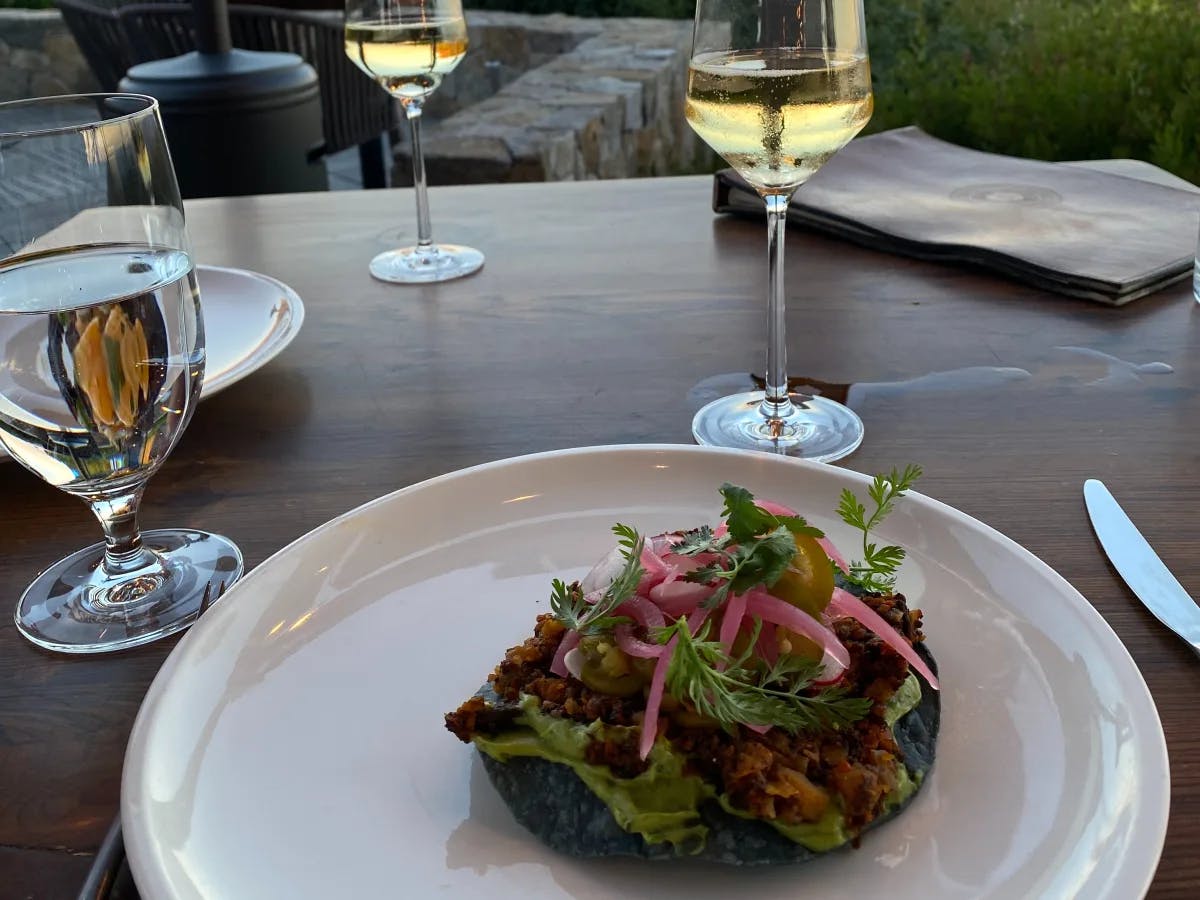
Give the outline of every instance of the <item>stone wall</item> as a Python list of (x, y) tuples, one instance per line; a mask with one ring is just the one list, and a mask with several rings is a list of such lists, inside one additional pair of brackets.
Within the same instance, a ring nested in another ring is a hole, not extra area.
[[(692, 22), (654, 19), (588, 19), (475, 11), (468, 13), (472, 50), (429, 102), (423, 140), (428, 178), (432, 184), (511, 181), (573, 180), (674, 174), (704, 164), (711, 156), (683, 119), (684, 97)], [(405, 142), (397, 149), (394, 184), (411, 184), (411, 163)], [(461, 103), (463, 91), (472, 88), (484, 95)], [(495, 73), (490, 87), (479, 73)]]
[[(684, 121), (683, 104), (692, 22), (648, 19), (588, 19), (557, 15), (540, 16), (486, 11), (468, 11), (471, 47), (465, 59), (427, 103), (422, 134), (430, 183), (571, 180), (674, 174), (704, 164), (712, 157)], [(96, 82), (57, 11), (0, 10), (0, 101), (99, 89)], [(396, 151), (393, 184), (411, 184), (411, 161), (407, 152), (407, 127), (401, 122), (402, 141)]]
[(98, 90), (98, 85), (57, 10), (0, 9), (0, 101)]

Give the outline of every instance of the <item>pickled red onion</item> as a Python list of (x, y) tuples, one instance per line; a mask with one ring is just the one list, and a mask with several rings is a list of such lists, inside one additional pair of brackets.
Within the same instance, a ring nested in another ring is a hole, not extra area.
[(645, 572), (638, 585), (638, 592), (645, 595), (651, 587), (662, 582), (673, 570), (664, 562), (661, 557), (651, 550), (649, 545), (645, 545), (640, 558), (641, 565)]
[(849, 566), (845, 559), (840, 553), (832, 542), (826, 537), (816, 538), (818, 544), (833, 563), (844, 573), (849, 573)]
[(645, 642), (634, 636), (632, 627), (628, 624), (621, 624), (616, 626), (614, 630), (617, 645), (626, 655), (647, 659), (661, 657), (666, 649), (665, 645)]
[[(665, 686), (665, 679), (678, 637), (673, 637), (665, 646), (665, 650), (658, 658), (651, 680), (639, 743), (639, 754), (641, 759), (645, 760), (654, 744), (658, 729), (658, 718)], [(690, 633), (695, 634), (707, 617), (709, 610), (697, 609), (688, 617), (687, 623)]]
[(774, 501), (755, 498), (754, 505), (776, 516), (794, 517), (799, 515), (796, 511), (785, 505)]
[(629, 616), (645, 628), (661, 628), (665, 626), (665, 619), (661, 610), (655, 604), (645, 597), (634, 595), (622, 603), (613, 613), (618, 616)]
[(826, 616), (830, 618), (849, 617), (854, 619), (871, 631), (907, 661), (926, 681), (935, 690), (940, 690), (939, 682), (926, 663), (915, 651), (910, 643), (901, 635), (881, 616), (860, 599), (841, 588), (835, 588), (832, 599), (826, 610)]
[[(746, 610), (747, 599), (745, 594), (735, 594), (730, 596), (726, 604), (719, 634), (719, 639), (723, 650), (727, 655), (731, 654), (733, 643), (741, 626)], [(722, 671), (726, 667), (723, 661), (717, 667), (717, 671)]]
[(834, 679), (850, 665), (849, 653), (830, 629), (800, 609), (774, 597), (761, 588), (755, 588), (747, 593), (746, 614), (760, 618), (766, 623), (781, 625), (789, 630), (808, 638), (822, 648), (823, 652), (821, 679)]
[[(615, 612), (616, 615), (624, 615), (632, 618), (645, 628), (662, 628), (665, 624), (665, 619), (661, 611), (648, 599), (635, 595), (620, 605)], [(664, 645), (643, 641), (634, 635), (632, 625), (620, 624), (614, 630), (618, 647), (628, 655), (643, 658), (658, 658), (664, 651)]]
[(756, 644), (756, 653), (770, 666), (774, 666), (778, 658), (778, 645), (774, 627), (769, 625), (764, 625), (761, 629)]
[(676, 617), (690, 613), (703, 601), (711, 595), (713, 588), (704, 584), (677, 580), (655, 586), (650, 591), (650, 597), (665, 614)]
[(573, 630), (568, 630), (561, 640), (549, 670), (554, 674), (566, 678), (569, 674), (564, 661), (568, 652), (578, 646), (580, 642), (580, 634)]

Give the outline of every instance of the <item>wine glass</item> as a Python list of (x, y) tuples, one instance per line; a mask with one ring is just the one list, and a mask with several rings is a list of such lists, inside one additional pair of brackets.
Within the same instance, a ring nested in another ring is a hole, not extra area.
[(460, 0), (345, 0), (345, 51), (351, 60), (400, 102), (410, 125), (412, 161), (417, 210), (418, 244), (382, 253), (370, 261), (369, 272), (379, 280), (397, 283), (425, 283), (446, 281), (472, 274), (484, 264), (484, 255), (477, 250), (459, 245), (433, 243), (423, 156), (420, 138), (420, 123), (424, 102), (466, 55), (469, 36)]
[(855, 450), (863, 438), (863, 423), (851, 409), (824, 397), (790, 393), (786, 371), (784, 253), (788, 203), (798, 187), (867, 124), (873, 105), (862, 0), (698, 0), (686, 101), (686, 119), (698, 135), (730, 164), (765, 200), (768, 231), (768, 342), (764, 390), (721, 397), (697, 411), (692, 431), (698, 443), (769, 451), (821, 461), (838, 459)]
[(147, 479), (161, 466), (191, 417), (204, 376), (205, 346), (200, 301), (177, 183), (154, 98), (126, 94), (65, 96), (0, 104), (0, 402), (0, 442), (14, 459), (49, 483), (87, 502), (99, 520), (106, 540), (72, 554), (45, 569), (20, 597), (15, 616), (17, 628), (36, 645), (66, 653), (97, 653), (143, 644), (183, 629), (243, 571), (241, 552), (226, 538), (187, 528), (139, 532), (137, 510)]

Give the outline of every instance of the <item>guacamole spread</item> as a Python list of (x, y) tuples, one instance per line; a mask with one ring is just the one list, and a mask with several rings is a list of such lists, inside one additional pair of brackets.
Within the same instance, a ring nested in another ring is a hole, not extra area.
[[(852, 837), (838, 803), (832, 802), (816, 822), (790, 824), (757, 817), (734, 806), (727, 795), (717, 793), (716, 788), (696, 775), (685, 774), (685, 757), (660, 736), (650, 751), (645, 771), (631, 778), (617, 777), (608, 766), (591, 764), (584, 759), (587, 746), (597, 738), (618, 737), (621, 732), (637, 731), (637, 726), (608, 725), (598, 720), (587, 724), (542, 713), (536, 696), (523, 695), (520, 701), (520, 712), (510, 728), (496, 734), (475, 733), (471, 740), (480, 750), (502, 763), (516, 757), (537, 757), (569, 767), (610, 810), (616, 822), (627, 832), (639, 834), (649, 844), (669, 843), (680, 853), (695, 853), (703, 849), (708, 831), (699, 813), (702, 803), (715, 800), (726, 812), (742, 818), (766, 822), (793, 842), (815, 851), (830, 850), (845, 843)], [(887, 704), (884, 719), (890, 727), (921, 702), (921, 686), (911, 673)], [(897, 763), (896, 788), (888, 797), (888, 807), (900, 806), (918, 786), (902, 763)]]

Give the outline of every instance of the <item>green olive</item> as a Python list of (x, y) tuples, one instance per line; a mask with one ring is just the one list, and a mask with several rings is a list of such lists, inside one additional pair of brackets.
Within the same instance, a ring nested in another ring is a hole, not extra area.
[(582, 660), (580, 668), (580, 680), (593, 691), (613, 696), (624, 697), (636, 695), (649, 682), (653, 671), (653, 660), (643, 660), (631, 657), (620, 650), (610, 636), (587, 637), (579, 644)]

